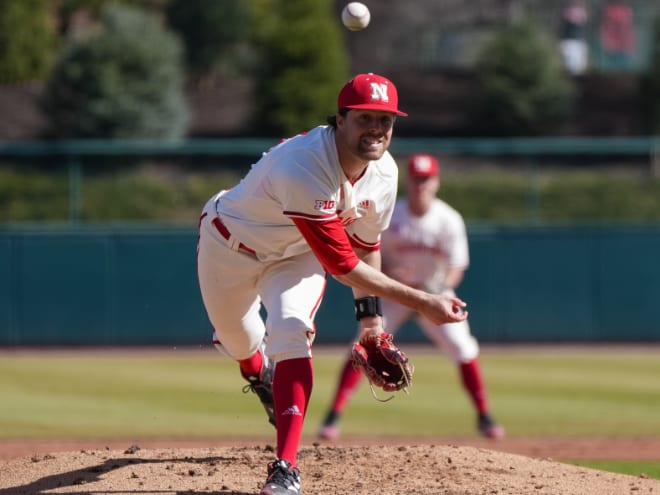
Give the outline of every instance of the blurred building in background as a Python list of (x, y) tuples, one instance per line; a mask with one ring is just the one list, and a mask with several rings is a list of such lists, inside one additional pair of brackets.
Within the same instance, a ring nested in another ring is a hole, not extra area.
[[(370, 64), (376, 72), (397, 69), (426, 70), (470, 68), (480, 47), (489, 40), (498, 28), (526, 17), (534, 18), (553, 37), (561, 39), (563, 12), (573, 1), (567, 0), (417, 0), (413, 3), (394, 0), (380, 0), (369, 4), (372, 14), (372, 22), (368, 29), (348, 38), (354, 66), (360, 68)], [(582, 27), (590, 52), (589, 71), (639, 71), (645, 69), (649, 61), (654, 22), (660, 9), (660, 0), (581, 0), (588, 15)], [(613, 57), (614, 53), (625, 54), (625, 60)]]
[[(367, 30), (347, 35), (354, 73), (369, 70), (388, 74), (399, 83), (402, 101), (406, 102), (413, 118), (405, 122), (403, 131), (407, 134), (465, 135), (466, 126), (465, 108), (477, 89), (473, 69), (478, 52), (500, 28), (526, 18), (532, 18), (557, 45), (557, 51), (561, 55), (560, 42), (563, 34), (564, 10), (574, 2), (563, 0), (418, 0), (413, 3), (393, 0), (371, 2), (372, 22)], [(585, 59), (577, 72), (566, 69), (577, 89), (576, 107), (572, 121), (566, 125), (561, 135), (633, 135), (644, 134), (639, 117), (639, 76), (650, 68), (654, 27), (660, 11), (660, 0), (582, 0), (587, 17), (580, 25), (580, 35), (584, 37)]]

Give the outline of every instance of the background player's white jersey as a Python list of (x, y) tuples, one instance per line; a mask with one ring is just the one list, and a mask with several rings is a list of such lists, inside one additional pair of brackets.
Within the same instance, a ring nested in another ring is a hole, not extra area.
[(220, 196), (217, 205), (217, 212), (233, 236), (253, 250), (261, 261), (277, 260), (307, 252), (310, 248), (291, 218), (302, 218), (313, 221), (327, 221), (339, 216), (353, 245), (367, 249), (375, 249), (379, 246), (381, 232), (388, 226), (396, 198), (398, 171), (396, 163), (387, 151), (379, 160), (370, 162), (363, 176), (352, 185), (345, 177), (338, 160), (333, 127), (319, 126), (306, 133), (284, 141), (265, 153), (238, 185)]
[(411, 214), (406, 199), (398, 199), (388, 230), (383, 233), (381, 244), (384, 271), (394, 278), (414, 287), (423, 288), (436, 293), (441, 292), (447, 268), (452, 267), (467, 268), (469, 264), (469, 252), (465, 224), (461, 215), (444, 201), (435, 198), (425, 215), (418, 217)]

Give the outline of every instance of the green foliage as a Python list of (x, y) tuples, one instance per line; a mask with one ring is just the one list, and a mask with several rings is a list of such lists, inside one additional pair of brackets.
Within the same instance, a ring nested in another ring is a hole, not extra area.
[(60, 13), (67, 17), (80, 10), (87, 10), (97, 14), (101, 11), (106, 4), (113, 3), (121, 3), (127, 5), (132, 5), (136, 7), (140, 6), (144, 8), (152, 8), (155, 10), (161, 9), (163, 5), (170, 0), (60, 0), (59, 5)]
[(492, 174), (482, 173), (477, 176), (463, 177), (447, 177), (443, 179), (440, 197), (462, 213), (466, 220), (479, 219), (486, 219), (500, 221), (520, 221), (525, 219), (527, 215), (527, 205), (526, 201), (528, 188), (527, 178), (523, 175), (509, 174)]
[(513, 222), (517, 221), (538, 220), (549, 222), (562, 221), (586, 221), (607, 220), (636, 221), (660, 221), (660, 180), (645, 180), (643, 174), (630, 171), (613, 172), (600, 169), (579, 171), (567, 169), (550, 171), (529, 171), (525, 172), (501, 170), (476, 174), (457, 174), (444, 177), (440, 196), (461, 212), (467, 220), (479, 220)]
[[(110, 171), (99, 171), (99, 164), (97, 159), (94, 165), (84, 166), (80, 195), (82, 220), (93, 222), (132, 221), (156, 221), (189, 223), (196, 222), (203, 205), (209, 197), (220, 189), (231, 187), (240, 180), (240, 174), (230, 171), (189, 173), (184, 175), (154, 172), (149, 163), (119, 170), (110, 166)], [(23, 165), (5, 165), (0, 168), (0, 222), (28, 222), (33, 221), (60, 222), (69, 220), (69, 180), (66, 168), (50, 163), (45, 171)]]
[(50, 18), (51, 10), (51, 0), (3, 0), (0, 9), (0, 84), (12, 84), (32, 80), (38, 80), (45, 76), (53, 63), (57, 42)]
[[(67, 24), (71, 16), (76, 12), (83, 10), (88, 11), (96, 15), (103, 9), (104, 5), (108, 3), (108, 0), (61, 0), (59, 8), (59, 12), (66, 24)], [(113, 0), (120, 3), (123, 0)], [(124, 3), (129, 3), (125, 0), (124, 0)]]
[(183, 91), (184, 74), (182, 69), (180, 44), (174, 36), (163, 29), (156, 18), (139, 10), (117, 5), (104, 8), (101, 20), (101, 32), (88, 39), (76, 41), (62, 55), (46, 86), (42, 101), (44, 112), (49, 118), (52, 131), (57, 137), (76, 138), (176, 138), (184, 136), (188, 116)]
[(233, 72), (235, 68), (244, 64), (242, 57), (244, 53), (242, 42), (246, 41), (248, 34), (249, 12), (247, 3), (242, 0), (174, 0), (168, 7), (166, 11), (169, 25), (180, 34), (185, 46), (185, 56), (188, 69), (191, 75), (203, 75), (219, 70), (223, 72)]
[(573, 87), (563, 71), (555, 43), (533, 21), (526, 21), (501, 29), (478, 55), (475, 69), (481, 88), (481, 94), (475, 100), (477, 104), (473, 110), (474, 126), (484, 135), (517, 136), (551, 134), (568, 116), (572, 106)]
[(334, 3), (330, 0), (256, 0), (251, 3), (253, 15), (252, 39), (254, 44), (260, 47), (261, 57), (257, 67), (257, 86), (255, 91), (256, 107), (253, 130), (263, 135), (289, 136), (308, 129), (323, 122), (326, 116), (335, 112), (338, 92), (348, 78), (348, 57), (338, 25), (332, 9)]
[(6, 165), (0, 168), (0, 222), (35, 221), (46, 221), (65, 220), (68, 215), (68, 187), (66, 170), (54, 170), (44, 173), (30, 169), (26, 166), (10, 166)]
[[(478, 173), (444, 172), (440, 196), (461, 212), (467, 221), (522, 222), (528, 221), (561, 222), (590, 221), (660, 221), (660, 181), (645, 179), (641, 173), (597, 170), (566, 170), (538, 172), (538, 177), (514, 170), (483, 171)], [(214, 170), (165, 169), (162, 164), (146, 162), (118, 169), (125, 159), (110, 160), (105, 171), (100, 171), (100, 161), (97, 157), (93, 163), (83, 164), (81, 195), (83, 221), (113, 221), (146, 220), (170, 222), (193, 222), (207, 199), (219, 189), (230, 187), (239, 181), (245, 170), (221, 167)], [(66, 170), (49, 165), (47, 170), (6, 165), (0, 168), (0, 222), (41, 221), (61, 221), (67, 219), (69, 186)], [(406, 191), (403, 184), (399, 192)]]
[(60, 0), (58, 3), (58, 13), (60, 25), (60, 32), (67, 33), (70, 24), (74, 15), (79, 12), (84, 11), (92, 18), (97, 19), (105, 6), (111, 3), (125, 5), (147, 10), (151, 10), (158, 14), (162, 12), (163, 4), (170, 0)]

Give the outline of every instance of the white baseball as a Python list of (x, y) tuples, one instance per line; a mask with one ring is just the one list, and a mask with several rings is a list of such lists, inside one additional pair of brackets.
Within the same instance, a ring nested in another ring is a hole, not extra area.
[(370, 12), (367, 6), (360, 2), (349, 2), (344, 8), (341, 14), (342, 22), (347, 29), (353, 31), (358, 31), (367, 27), (370, 21)]

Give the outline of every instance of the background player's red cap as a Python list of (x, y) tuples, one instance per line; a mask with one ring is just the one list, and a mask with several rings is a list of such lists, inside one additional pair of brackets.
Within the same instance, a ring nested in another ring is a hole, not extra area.
[(408, 173), (410, 176), (423, 177), (430, 177), (438, 175), (439, 169), (439, 162), (434, 156), (427, 154), (413, 154), (408, 161)]
[(408, 114), (398, 109), (398, 95), (397, 90), (393, 83), (387, 79), (381, 76), (371, 73), (357, 75), (346, 84), (339, 93), (338, 100), (338, 109), (348, 108), (351, 109), (360, 109), (390, 112), (402, 116), (407, 116)]

